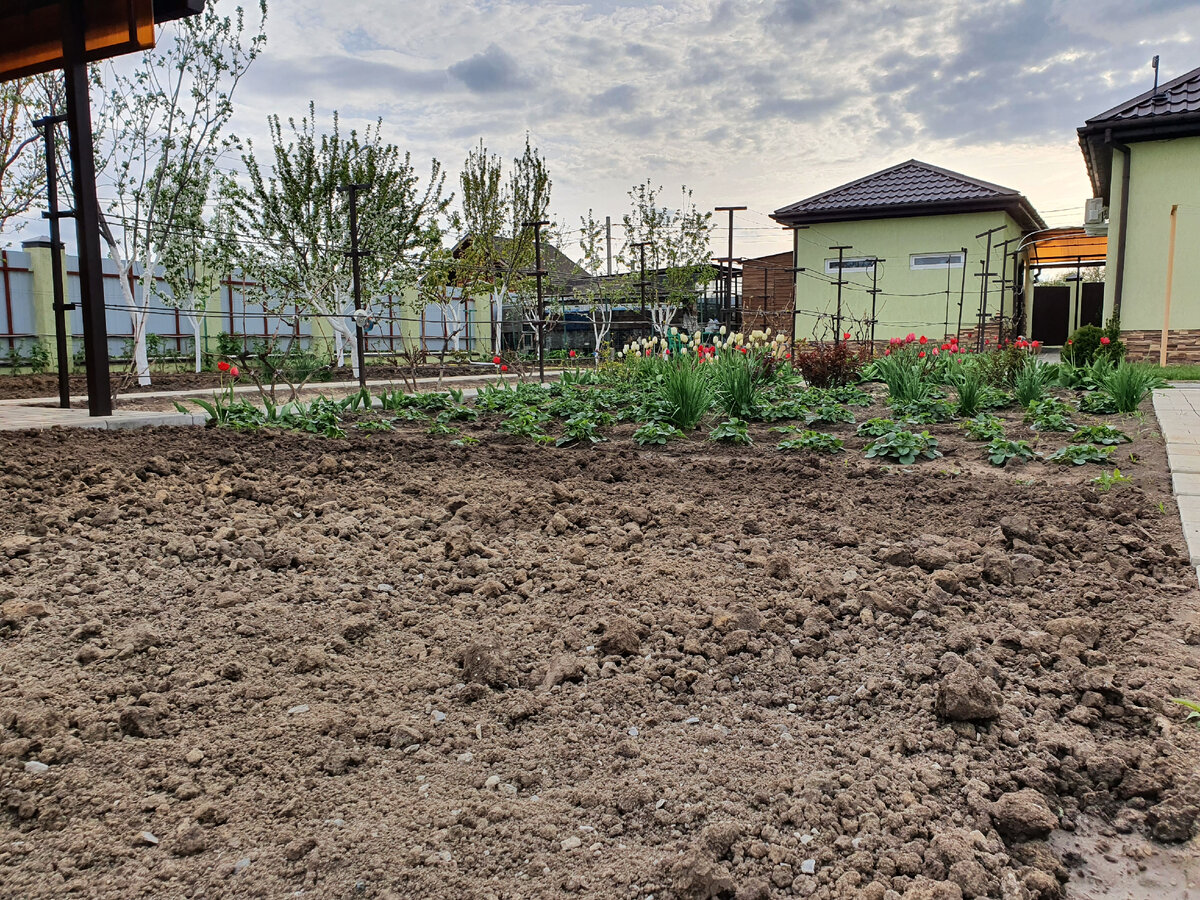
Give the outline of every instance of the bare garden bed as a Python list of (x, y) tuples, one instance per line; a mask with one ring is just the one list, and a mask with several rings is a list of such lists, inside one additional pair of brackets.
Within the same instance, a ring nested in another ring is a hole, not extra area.
[(458, 447), (414, 424), (332, 440), (284, 432), (167, 429), (138, 433), (54, 432), (5, 436), (0, 567), (0, 883), (6, 896), (349, 897), (1056, 897), (1101, 881), (1139, 897), (1185, 896), (1187, 855), (1167, 849), (1194, 839), (1200, 736), (1170, 697), (1200, 697), (1200, 602), (1154, 421), (1120, 420), (1134, 439), (1115, 458), (1130, 481), (1103, 491), (1091, 481), (1100, 467), (1032, 463), (993, 469), (953, 425), (931, 426), (945, 457), (902, 467), (864, 458), (852, 425), (835, 426), (849, 452), (831, 456), (779, 451), (766, 425), (751, 426), (752, 448), (691, 439), (648, 450), (632, 445), (627, 424), (594, 448), (549, 449), (498, 434), (488, 417), (461, 427), (480, 443)]

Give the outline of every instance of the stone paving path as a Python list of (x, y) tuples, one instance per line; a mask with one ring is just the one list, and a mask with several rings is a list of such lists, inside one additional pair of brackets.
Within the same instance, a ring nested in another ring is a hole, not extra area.
[(1193, 565), (1200, 566), (1200, 383), (1180, 382), (1173, 385), (1171, 389), (1155, 391), (1153, 397), (1154, 406), (1166, 447), (1173, 486), (1179, 508), (1185, 537)]

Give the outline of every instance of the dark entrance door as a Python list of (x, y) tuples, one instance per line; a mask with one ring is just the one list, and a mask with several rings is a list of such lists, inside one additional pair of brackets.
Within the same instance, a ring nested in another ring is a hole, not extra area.
[(1045, 346), (1063, 346), (1067, 340), (1069, 329), (1071, 298), (1071, 288), (1066, 286), (1052, 285), (1039, 285), (1034, 288), (1033, 308), (1030, 339), (1039, 341)]
[(1079, 320), (1080, 326), (1089, 325), (1102, 326), (1104, 287), (1104, 282), (1086, 282), (1081, 285), (1082, 291), (1080, 302)]

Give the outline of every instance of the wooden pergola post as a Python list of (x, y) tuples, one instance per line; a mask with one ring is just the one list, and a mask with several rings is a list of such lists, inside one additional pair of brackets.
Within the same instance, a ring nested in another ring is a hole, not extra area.
[(1163, 326), (1160, 347), (1160, 357), (1159, 364), (1163, 367), (1167, 366), (1168, 351), (1167, 347), (1169, 335), (1169, 327), (1172, 296), (1178, 212), (1178, 203), (1171, 207), (1167, 267)]

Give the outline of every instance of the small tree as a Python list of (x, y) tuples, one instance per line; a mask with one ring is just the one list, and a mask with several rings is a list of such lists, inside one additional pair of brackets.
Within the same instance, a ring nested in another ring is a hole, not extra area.
[(632, 277), (627, 274), (604, 277), (601, 273), (607, 262), (605, 225), (595, 218), (590, 208), (586, 217), (581, 217), (581, 235), (579, 243), (582, 264), (591, 276), (587, 283), (578, 288), (575, 295), (586, 305), (587, 313), (593, 332), (595, 358), (598, 362), (601, 348), (611, 331), (614, 307), (631, 299), (633, 291)]
[(31, 77), (0, 83), (0, 230), (4, 229), (9, 220), (27, 214), (44, 190), (46, 178), (45, 164), (40, 146), (41, 132), (32, 124), (44, 111), (36, 79)]
[(203, 367), (203, 337), (209, 299), (220, 290), (222, 277), (232, 272), (237, 252), (227, 217), (220, 212), (207, 220), (201, 207), (194, 205), (189, 208), (180, 208), (178, 229), (170, 234), (162, 249), (163, 281), (170, 291), (159, 290), (157, 278), (153, 283), (163, 303), (182, 312), (193, 332), (194, 371), (200, 373)]
[(650, 307), (653, 330), (664, 337), (680, 308), (689, 309), (694, 305), (697, 290), (714, 277), (709, 246), (712, 229), (712, 212), (701, 212), (695, 205), (691, 190), (683, 185), (681, 206), (677, 209), (658, 205), (662, 187), (655, 188), (649, 180), (630, 189), (631, 211), (623, 216), (626, 238), (620, 259), (627, 271), (640, 271), (641, 258), (636, 243), (647, 242), (645, 253), (647, 269), (655, 272), (652, 300)]
[(349, 344), (355, 375), (359, 367), (354, 331), (348, 320), (352, 295), (352, 268), (346, 252), (350, 246), (348, 205), (342, 187), (351, 183), (370, 185), (358, 196), (359, 245), (368, 254), (359, 261), (363, 298), (402, 293), (441, 250), (449, 197), (443, 197), (444, 177), (437, 159), (432, 161), (429, 179), (422, 188), (410, 156), (382, 139), (382, 120), (364, 130), (361, 140), (356, 130), (343, 137), (335, 111), (331, 133), (317, 135), (314, 104), (310, 104), (308, 117), (288, 121), (290, 133), (285, 136), (279, 116), (269, 118), (271, 140), (270, 169), (265, 169), (250, 144), (242, 158), (248, 172), (248, 183), (225, 182), (237, 226), (272, 253), (260, 261), (266, 283), (292, 300), (303, 315), (327, 320), (334, 333), (339, 365), (343, 363), (343, 348)]
[[(247, 33), (243, 10), (238, 6), (232, 17), (219, 15), (211, 3), (202, 15), (182, 19), (156, 49), (141, 55), (131, 73), (109, 65), (110, 87), (99, 117), (98, 143), (108, 154), (99, 167), (115, 196), (101, 216), (101, 233), (117, 266), (124, 298), (133, 325), (134, 351), (133, 368), (140, 384), (150, 384), (146, 331), (150, 298), (156, 293), (155, 279), (176, 232), (206, 203), (216, 163), (225, 145), (221, 136), (233, 112), (232, 97), (240, 81), (265, 44), (266, 0), (260, 0), (260, 19), (257, 32)], [(133, 289), (134, 274), (140, 265), (141, 296)]]

